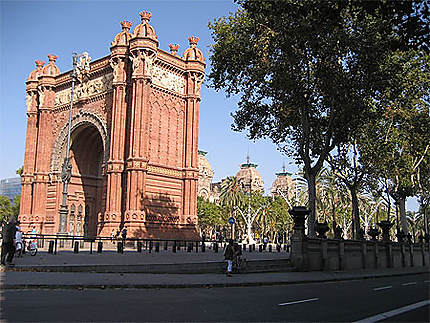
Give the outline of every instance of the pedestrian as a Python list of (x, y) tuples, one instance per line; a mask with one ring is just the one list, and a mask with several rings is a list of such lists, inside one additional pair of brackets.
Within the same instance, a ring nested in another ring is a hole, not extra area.
[(111, 234), (111, 242), (114, 242), (115, 234), (115, 229), (112, 229)]
[(16, 249), (17, 257), (22, 257), (23, 251), (24, 251), (23, 234), (19, 225), (20, 225), (20, 221), (17, 221), (16, 225), (15, 244)]
[(3, 227), (2, 234), (2, 239), (1, 262), (2, 267), (6, 265), (11, 266), (15, 265), (12, 262), (14, 256), (15, 250), (14, 241), (15, 243), (16, 227), (16, 220), (14, 216), (11, 216), (8, 223)]
[(123, 241), (123, 246), (125, 246), (125, 241), (127, 237), (127, 230), (124, 226), (124, 228), (121, 233)]
[(234, 255), (233, 243), (233, 239), (229, 239), (228, 242), (228, 244), (225, 249), (224, 253), (224, 257), (227, 262), (227, 268), (226, 275), (230, 277), (231, 277), (232, 268), (232, 264)]

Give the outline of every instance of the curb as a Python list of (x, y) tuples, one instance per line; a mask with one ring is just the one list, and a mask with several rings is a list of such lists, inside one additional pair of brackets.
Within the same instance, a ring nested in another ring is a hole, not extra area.
[[(74, 272), (97, 273), (134, 273), (157, 274), (215, 274), (224, 273), (225, 269), (225, 262), (215, 261), (206, 261), (208, 262), (188, 263), (173, 263), (159, 264), (161, 263), (124, 265), (120, 264), (103, 264), (81, 265), (76, 264), (62, 265), (22, 265), (11, 267), (9, 271), (26, 272)], [(270, 259), (268, 260), (252, 260), (246, 261), (246, 267), (242, 269), (244, 273), (286, 272), (295, 270), (289, 259)]]
[(398, 273), (388, 274), (388, 273), (364, 275), (362, 276), (338, 277), (323, 279), (317, 279), (307, 280), (305, 279), (293, 281), (248, 282), (228, 283), (201, 283), (167, 284), (80, 284), (72, 285), (50, 284), (4, 284), (2, 287), (3, 290), (17, 290), (46, 289), (50, 290), (61, 289), (79, 290), (90, 289), (102, 289), (100, 290), (109, 289), (172, 289), (195, 288), (218, 288), (241, 287), (275, 286), (319, 283), (330, 282), (351, 281), (377, 278), (392, 277), (405, 276), (430, 273), (428, 270), (406, 273)]

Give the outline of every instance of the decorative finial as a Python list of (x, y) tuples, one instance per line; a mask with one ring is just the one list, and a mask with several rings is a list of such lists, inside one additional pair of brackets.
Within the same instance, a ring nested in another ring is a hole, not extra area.
[(250, 160), (249, 151), (247, 154), (247, 164), (250, 164)]
[(45, 61), (37, 60), (35, 60), (36, 67), (39, 69), (42, 68), (45, 63)]
[(127, 31), (131, 28), (132, 24), (133, 23), (127, 20), (119, 22), (121, 23), (122, 29)]
[(140, 13), (139, 11), (139, 14), (141, 17), (142, 24), (144, 22), (148, 22), (152, 16), (151, 12), (147, 11), (141, 11)]
[(179, 45), (175, 43), (171, 44), (169, 44), (169, 48), (170, 48), (172, 56), (173, 55), (177, 55), (177, 52), (179, 48)]
[(283, 166), (282, 170), (283, 168), (283, 173), (287, 172), (286, 171), (285, 162), (283, 162)]
[(199, 40), (199, 38), (194, 36), (192, 36), (188, 38), (190, 46), (194, 45), (198, 45), (197, 44)]
[(55, 62), (58, 57), (58, 56), (50, 54), (46, 55), (48, 56), (49, 62), (51, 62), (55, 63)]

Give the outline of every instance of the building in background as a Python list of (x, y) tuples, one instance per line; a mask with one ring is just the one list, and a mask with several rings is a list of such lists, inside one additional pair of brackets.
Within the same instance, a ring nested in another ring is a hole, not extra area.
[(256, 169), (258, 165), (250, 162), (250, 158), (248, 154), (246, 163), (240, 165), (240, 169), (236, 174), (237, 180), (241, 187), (244, 192), (255, 191), (259, 191), (264, 193), (264, 183), (260, 174), (257, 169)]
[(291, 176), (293, 174), (286, 172), (285, 168), (285, 164), (283, 167), (283, 171), (279, 173), (276, 173), (276, 178), (271, 187), (270, 191), (273, 196), (280, 196), (284, 198), (286, 198), (290, 201), (292, 201), (295, 197), (296, 190), (294, 181), (293, 180)]
[(8, 198), (13, 203), (13, 199), (20, 194), (21, 194), (21, 177), (14, 177), (12, 178), (8, 178), (0, 180), (0, 196), (4, 196)]

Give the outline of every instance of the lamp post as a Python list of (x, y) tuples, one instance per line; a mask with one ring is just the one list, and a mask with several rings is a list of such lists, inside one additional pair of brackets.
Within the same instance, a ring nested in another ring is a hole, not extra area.
[(68, 209), (67, 202), (68, 184), (71, 178), (71, 173), (72, 167), (69, 155), (70, 146), (71, 126), (72, 116), (73, 102), (75, 82), (79, 81), (79, 77), (84, 73), (89, 71), (89, 63), (91, 59), (87, 54), (89, 53), (85, 52), (81, 54), (73, 53), (72, 57), (73, 63), (73, 69), (71, 75), (72, 82), (71, 87), (71, 92), (70, 107), (69, 112), (67, 140), (66, 149), (66, 153), (62, 167), (61, 178), (63, 183), (62, 202), (60, 206), (59, 212), (60, 216), (59, 227), (59, 234), (66, 234)]

